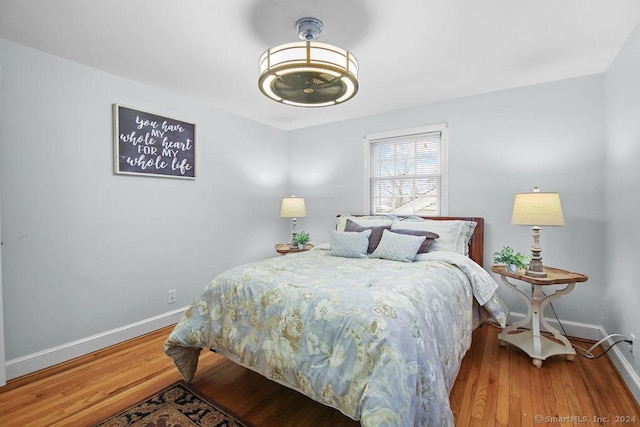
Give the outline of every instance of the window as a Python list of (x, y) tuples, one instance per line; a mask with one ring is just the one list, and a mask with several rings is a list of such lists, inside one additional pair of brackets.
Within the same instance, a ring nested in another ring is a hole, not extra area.
[(365, 191), (368, 197), (366, 210), (373, 214), (390, 214), (432, 216), (447, 215), (447, 123), (421, 128), (367, 135), (365, 139), (365, 160), (366, 164)]

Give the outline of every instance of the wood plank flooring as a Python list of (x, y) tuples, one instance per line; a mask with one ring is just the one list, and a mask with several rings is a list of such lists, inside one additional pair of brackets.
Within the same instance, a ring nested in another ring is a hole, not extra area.
[[(525, 353), (511, 346), (500, 347), (497, 340), (498, 329), (484, 324), (474, 332), (472, 347), (465, 357), (460, 372), (450, 395), (451, 404), (457, 426), (581, 426), (588, 423), (592, 425), (640, 425), (640, 408), (619, 377), (606, 356), (596, 360), (587, 360), (577, 356), (575, 362), (568, 362), (562, 357), (553, 357), (545, 361), (542, 368), (535, 368)], [(167, 328), (122, 344), (10, 382), (0, 389), (0, 426), (89, 426), (138, 402), (181, 378), (171, 360), (163, 352), (163, 343), (171, 328)], [(257, 426), (320, 426), (335, 427), (360, 425), (337, 411), (319, 404), (294, 391), (270, 381), (209, 351), (202, 353), (198, 370), (193, 385), (200, 393), (232, 410)], [(577, 343), (585, 348), (589, 344)]]

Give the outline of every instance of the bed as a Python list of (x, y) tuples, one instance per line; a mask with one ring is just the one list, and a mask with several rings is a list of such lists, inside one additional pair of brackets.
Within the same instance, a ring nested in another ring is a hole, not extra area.
[(338, 216), (330, 243), (317, 245), (311, 250), (245, 264), (223, 272), (210, 283), (200, 297), (190, 306), (165, 342), (165, 350), (188, 383), (195, 373), (200, 352), (204, 349), (213, 350), (237, 363), (304, 394), (321, 403), (333, 407), (367, 427), (454, 425), (448, 398), (463, 357), (470, 346), (472, 330), (488, 317), (504, 327), (508, 312), (496, 293), (497, 284), (482, 267), (484, 219), (475, 217), (405, 217)]

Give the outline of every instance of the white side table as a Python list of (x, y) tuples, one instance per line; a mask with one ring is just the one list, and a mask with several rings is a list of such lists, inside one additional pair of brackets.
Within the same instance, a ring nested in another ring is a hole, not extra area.
[[(503, 330), (499, 335), (500, 345), (505, 346), (510, 343), (525, 351), (532, 359), (533, 364), (537, 367), (541, 367), (542, 361), (553, 355), (566, 355), (567, 360), (573, 361), (576, 353), (568, 339), (557, 330), (548, 324), (544, 317), (544, 309), (551, 302), (571, 292), (577, 282), (586, 282), (589, 278), (585, 275), (549, 267), (544, 267), (547, 277), (531, 277), (524, 274), (508, 272), (504, 266), (492, 266), (491, 271), (500, 275), (503, 283), (514, 289), (527, 305), (528, 309), (527, 316), (522, 320), (514, 323)], [(532, 288), (531, 296), (522, 291), (515, 285), (506, 279), (510, 278), (529, 283)], [(552, 294), (547, 296), (543, 295), (543, 287), (545, 286), (567, 284), (564, 288), (556, 291)], [(553, 335), (553, 339), (541, 335), (541, 326)], [(523, 327), (528, 330), (518, 330)]]

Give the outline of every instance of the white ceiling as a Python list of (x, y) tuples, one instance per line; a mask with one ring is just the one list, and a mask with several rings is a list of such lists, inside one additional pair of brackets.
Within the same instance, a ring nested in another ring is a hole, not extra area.
[[(191, 97), (232, 113), (287, 130), (379, 113), (492, 91), (605, 72), (640, 20), (640, 0), (233, 0), (0, 0), (0, 37), (26, 45), (148, 85)], [(319, 41), (334, 44), (352, 51), (360, 62), (360, 89), (355, 98), (339, 106), (319, 108), (299, 108), (279, 104), (264, 97), (257, 88), (257, 59), (263, 51), (275, 45), (299, 40), (294, 27), (296, 20), (306, 16), (316, 17), (324, 21), (325, 29)]]

